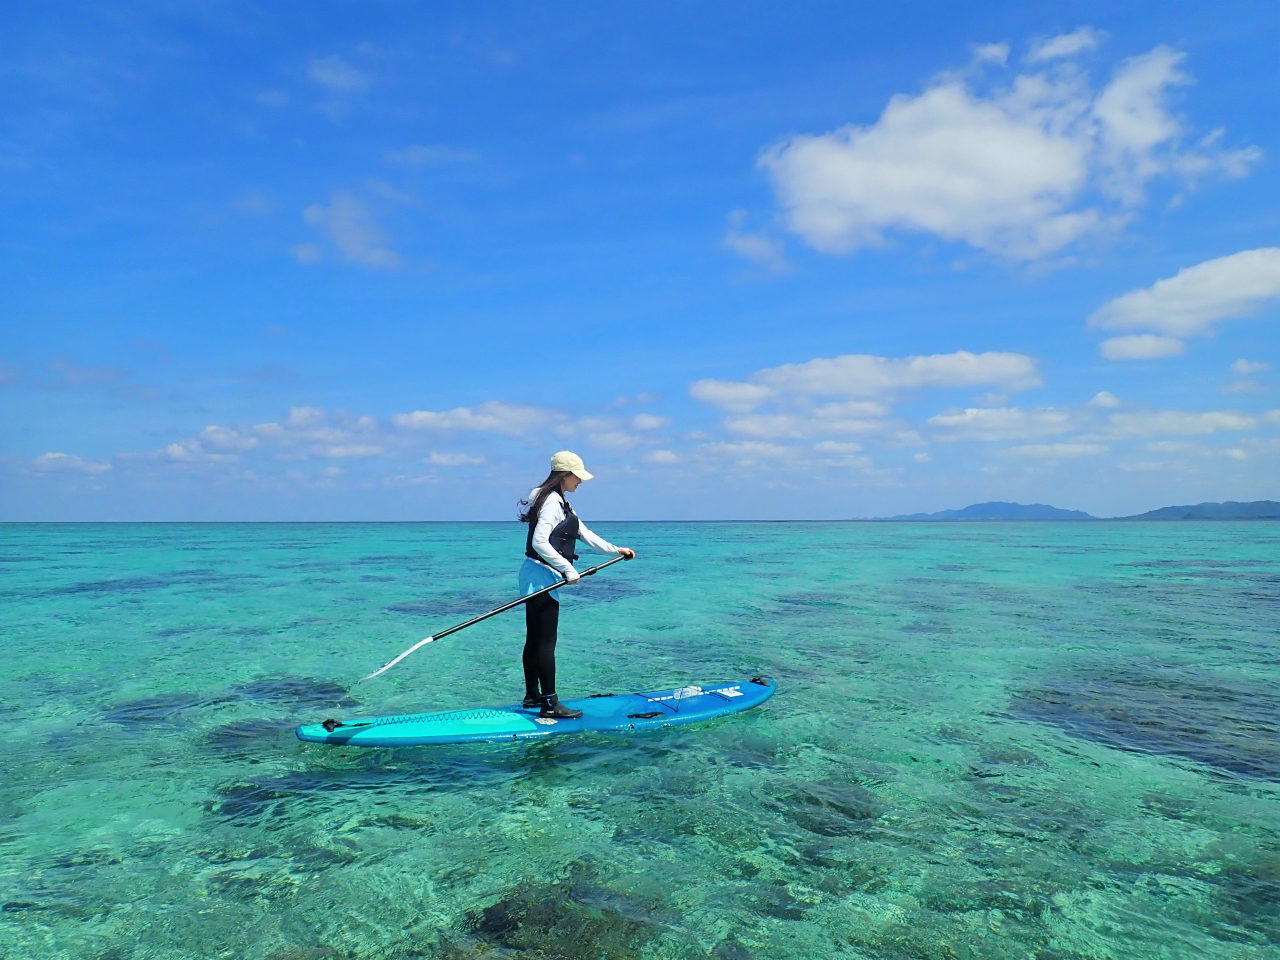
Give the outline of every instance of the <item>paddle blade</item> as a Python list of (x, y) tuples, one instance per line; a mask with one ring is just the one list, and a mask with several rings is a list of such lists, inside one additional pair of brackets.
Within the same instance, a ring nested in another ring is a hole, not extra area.
[(436, 638), (429, 636), (411, 647), (370, 674), (362, 678), (357, 682), (362, 682), (373, 678), (381, 674), (389, 669), (426, 644), (431, 642)]

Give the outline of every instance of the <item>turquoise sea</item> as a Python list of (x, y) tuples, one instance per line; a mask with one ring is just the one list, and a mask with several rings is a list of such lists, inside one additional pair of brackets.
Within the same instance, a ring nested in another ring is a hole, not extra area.
[(1280, 959), (1280, 525), (1263, 523), (603, 524), (601, 534), (640, 553), (579, 586), (561, 610), (560, 689), (567, 697), (769, 675), (780, 692), (758, 711), (644, 736), (563, 738), (509, 745), (373, 750), (299, 744), (291, 728), (326, 718), (512, 702), (519, 698), (523, 619), (517, 610), (425, 648), (376, 681), (352, 682), (418, 639), (513, 597), (524, 531), (508, 524), (0, 525), (0, 700), (5, 738), (0, 797), (0, 955), (15, 958), (242, 958), (279, 960), (441, 958), (771, 958)]

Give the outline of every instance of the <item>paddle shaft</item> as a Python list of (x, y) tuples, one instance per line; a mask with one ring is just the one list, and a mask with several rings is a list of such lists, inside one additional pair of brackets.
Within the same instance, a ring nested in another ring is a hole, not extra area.
[[(420, 641), (372, 673), (362, 678), (361, 682), (377, 676), (391, 668), (421, 647), (427, 644), (473, 625), (528, 601), (533, 598), (547, 593), (567, 584), (568, 579), (562, 579), (558, 582), (543, 588), (472, 619), (447, 629), (441, 633), (430, 636)], [(583, 571), (579, 577), (590, 576), (610, 565), (626, 558), (625, 556), (619, 556), (613, 559)]]
[[(568, 579), (561, 579), (558, 583), (545, 587), (518, 599), (507, 603), (477, 617), (433, 635), (434, 639), (438, 640), (526, 602), (533, 598), (557, 589), (568, 583)], [(580, 574), (581, 579), (592, 575), (610, 565), (627, 558), (619, 556), (584, 571)]]

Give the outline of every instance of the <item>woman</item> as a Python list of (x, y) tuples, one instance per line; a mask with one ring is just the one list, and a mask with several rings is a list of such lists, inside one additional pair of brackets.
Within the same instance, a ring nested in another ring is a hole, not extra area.
[[(571, 585), (581, 579), (574, 567), (576, 541), (582, 540), (598, 552), (634, 559), (634, 550), (617, 547), (594, 534), (579, 519), (563, 496), (576, 490), (582, 481), (592, 479), (580, 456), (564, 450), (551, 457), (551, 473), (520, 505), (526, 508), (519, 518), (528, 525), (526, 556), (519, 573), (521, 592), (525, 596), (565, 579)], [(555, 653), (559, 612), (558, 589), (528, 600), (525, 605), (527, 634), (523, 657), (526, 691), (523, 708), (540, 709), (541, 718), (570, 719), (581, 717), (583, 712), (570, 709), (559, 702), (555, 687)]]

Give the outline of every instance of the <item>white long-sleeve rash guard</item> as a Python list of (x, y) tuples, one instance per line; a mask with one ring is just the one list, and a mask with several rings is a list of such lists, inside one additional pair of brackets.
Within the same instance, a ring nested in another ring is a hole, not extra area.
[[(563, 497), (556, 491), (548, 495), (541, 508), (532, 539), (532, 545), (545, 564), (551, 567), (563, 577), (579, 576), (573, 565), (551, 547), (548, 536), (566, 517)], [(620, 548), (594, 534), (579, 518), (579, 529), (578, 538), (600, 553), (616, 555), (621, 553)], [(537, 495), (536, 487), (531, 493), (530, 500)]]

